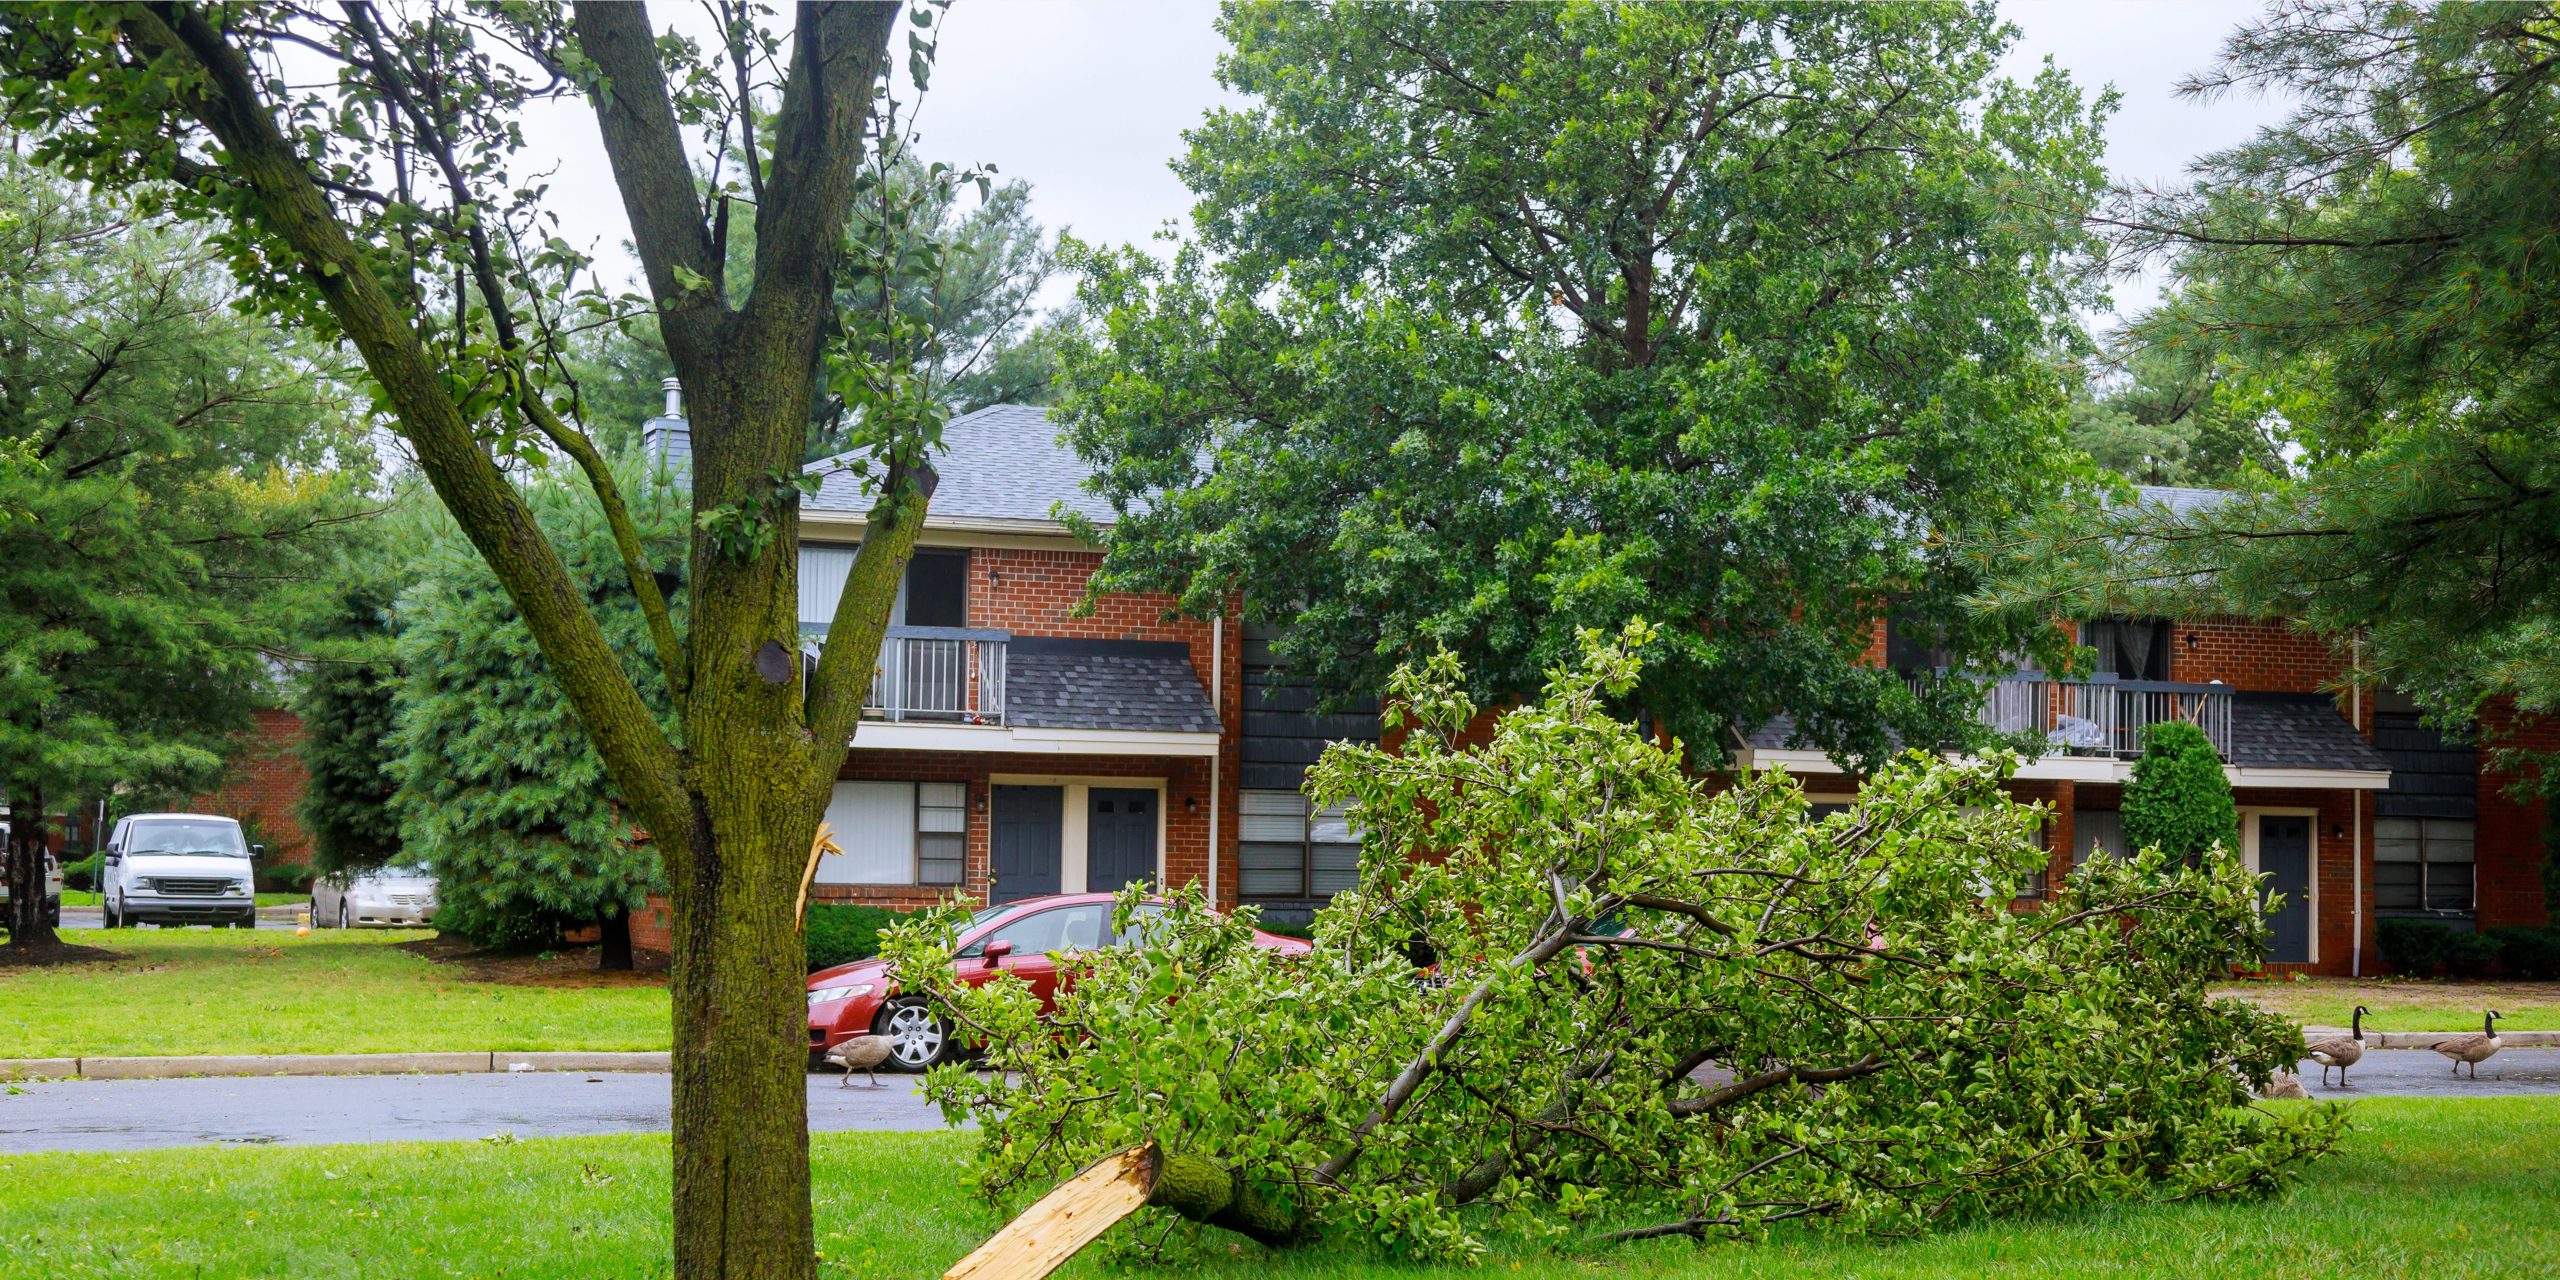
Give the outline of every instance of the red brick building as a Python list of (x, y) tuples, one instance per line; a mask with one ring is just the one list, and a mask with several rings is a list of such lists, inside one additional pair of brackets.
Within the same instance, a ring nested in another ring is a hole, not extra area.
[(309, 779), (299, 753), (304, 726), (294, 712), (280, 708), (256, 710), (254, 726), (243, 735), (238, 752), (231, 759), (221, 786), (215, 792), (191, 799), (185, 807), (191, 811), (229, 816), (240, 821), (250, 841), (266, 845), (265, 870), (310, 862), (313, 853), (308, 836), (299, 825), (296, 810)]
[[(949, 423), (939, 488), (893, 616), (871, 699), (828, 816), (845, 853), (820, 862), (816, 900), (916, 906), (956, 890), (994, 900), (1110, 888), (1133, 879), (1204, 885), (1221, 904), (1256, 903), (1275, 919), (1299, 918), (1356, 878), (1357, 844), (1342, 813), (1311, 812), (1299, 788), (1326, 741), (1377, 737), (1375, 706), (1323, 715), (1235, 619), (1171, 620), (1163, 597), (1108, 596), (1089, 617), (1074, 612), (1102, 558), (1057, 517), (1062, 508), (1105, 523), (1112, 513), (1080, 486), (1088, 474), (1042, 409), (999, 405)], [(2377, 921), (2407, 915), (2472, 927), (2543, 922), (2541, 813), (2509, 798), (2481, 752), (2426, 731), (2402, 700), (2350, 690), (2341, 647), (2276, 621), (2126, 618), (2080, 624), (2098, 668), (2083, 681), (2026, 672), (1984, 684), (1984, 721), (2049, 743), (2012, 789), (2052, 808), (2050, 881), (2094, 849), (2121, 851), (2120, 801), (2145, 725), (2168, 718), (2197, 722), (2222, 755), (2242, 813), (2240, 855), (2288, 899), (2275, 917), (2270, 964), (2336, 973), (2378, 971)], [(832, 475), (802, 513), (802, 628), (812, 650), (822, 641), (861, 534), (870, 494), (848, 475)], [(1817, 800), (1846, 801), (1855, 782), (1780, 719), (1745, 737), (1741, 764), (1796, 773)], [(648, 424), (649, 447), (676, 463), (690, 454), (680, 417)], [(1880, 624), (1870, 659), (1935, 678)], [(2172, 506), (2216, 500), (2203, 490), (2148, 490)], [(638, 924), (643, 946), (660, 930), (654, 917)]]
[[(2021, 769), (2012, 793), (2051, 806), (2049, 883), (2095, 851), (2125, 852), (2118, 809), (2145, 726), (2164, 719), (2200, 725), (2221, 755), (2241, 816), (2239, 854), (2286, 900), (2272, 918), (2271, 969), (2366, 975), (2383, 970), (2376, 943), (2381, 919), (2425, 919), (2460, 929), (2547, 924), (2540, 870), (2545, 853), (2542, 806), (2513, 798), (2486, 750), (2427, 729), (2408, 699), (2352, 682), (2353, 648), (2275, 620), (2116, 618), (2079, 623), (2079, 639), (2098, 653), (2091, 678), (2065, 681), (2027, 670), (1985, 684), (1981, 719), (1997, 729), (2043, 737), (2049, 749)], [(1817, 800), (1844, 801), (1854, 785), (1835, 764), (1798, 743), (1783, 718), (1749, 736), (1742, 763), (1796, 773)], [(2560, 747), (2560, 728), (2495, 711), (2483, 718), (2479, 735), (2492, 745)], [(1884, 624), (1869, 651), (1871, 661), (1933, 678)], [(2220, 500), (2212, 490), (2145, 489), (2143, 499), (2180, 511)]]

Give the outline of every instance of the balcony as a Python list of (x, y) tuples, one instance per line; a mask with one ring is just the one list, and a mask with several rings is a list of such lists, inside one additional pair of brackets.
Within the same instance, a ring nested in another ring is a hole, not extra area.
[[(2125, 759), (2140, 756), (2144, 732), (2154, 723), (2181, 722), (2197, 725), (2224, 761), (2231, 761), (2233, 688), (2227, 685), (2102, 679), (2062, 680), (2032, 674), (1974, 681), (1984, 694), (1977, 715), (1978, 722), (2003, 734), (2028, 734), (2042, 739), (2053, 750), (2072, 755)], [(1911, 672), (1913, 682), (1965, 678)]]
[(952, 627), (891, 626), (885, 637), (862, 714), (869, 719), (1002, 726), (1005, 722), (1008, 632)]

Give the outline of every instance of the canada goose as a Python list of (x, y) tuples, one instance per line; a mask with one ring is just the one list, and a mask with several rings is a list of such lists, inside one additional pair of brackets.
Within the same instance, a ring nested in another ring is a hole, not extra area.
[(2272, 1074), (2270, 1082), (2262, 1096), (2268, 1099), (2307, 1099), (2309, 1095), (2305, 1087), (2301, 1085), (2297, 1076), (2289, 1072), (2277, 1071)]
[(839, 1088), (849, 1086), (852, 1071), (861, 1070), (866, 1073), (872, 1087), (878, 1087), (876, 1070), (888, 1057), (893, 1042), (888, 1036), (866, 1034), (850, 1038), (826, 1053), (825, 1060), (843, 1067), (845, 1073)]
[(2464, 1063), (2472, 1064), (2472, 1078), (2476, 1079), (2477, 1064), (2495, 1054), (2501, 1046), (2501, 1039), (2494, 1031), (2494, 1022), (2503, 1015), (2493, 1010), (2485, 1014), (2482, 1032), (2441, 1040), (2430, 1047), (2453, 1060), (2453, 1071), (2458, 1076)]
[(2305, 1054), (2323, 1066), (2323, 1085), (2327, 1085), (2327, 1071), (2334, 1067), (2339, 1072), (2338, 1087), (2346, 1087), (2346, 1069), (2360, 1061), (2364, 1051), (2361, 1033), (2361, 1019), (2369, 1011), (2360, 1005), (2353, 1008), (2350, 1037), (2334, 1037), (2311, 1043), (2305, 1046)]

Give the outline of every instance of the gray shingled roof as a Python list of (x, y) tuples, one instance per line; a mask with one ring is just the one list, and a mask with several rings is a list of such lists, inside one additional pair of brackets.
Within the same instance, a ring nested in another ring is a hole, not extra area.
[(2334, 701), (2324, 694), (2235, 693), (2231, 713), (2231, 764), (2245, 767), (2385, 772), (2389, 762), (2339, 712)]
[[(974, 519), (1049, 521), (1057, 504), (1106, 525), (1115, 517), (1108, 504), (1082, 487), (1092, 470), (1059, 438), (1059, 428), (1043, 407), (996, 405), (954, 419), (945, 425), (942, 449), (933, 457), (940, 483), (930, 503), (928, 521)], [(810, 510), (863, 513), (872, 505), (872, 485), (846, 471), (827, 475), (817, 496), (807, 504)]]
[(2183, 518), (2215, 508), (2238, 496), (2226, 490), (2166, 486), (2136, 486), (2137, 500), (2147, 506), (2164, 506), (2173, 514)]
[[(2381, 772), (2389, 769), (2389, 763), (2338, 711), (2333, 700), (2320, 694), (2234, 692), (2231, 716), (2231, 766)], [(1811, 745), (1798, 740), (1792, 717), (1780, 714), (1745, 736), (1746, 745), (1756, 750), (1797, 749)]]
[(1023, 727), (1217, 733), (1219, 720), (1190, 662), (1187, 647), (1177, 642), (1083, 640), (1017, 636), (1008, 643), (1005, 722)]

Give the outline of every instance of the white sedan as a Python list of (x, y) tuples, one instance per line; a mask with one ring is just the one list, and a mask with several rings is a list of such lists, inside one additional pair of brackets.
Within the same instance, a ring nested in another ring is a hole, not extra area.
[(335, 873), (312, 881), (311, 920), (314, 927), (420, 927), (431, 923), (437, 909), (437, 884), (431, 872), (422, 866), (396, 865), (371, 870)]

